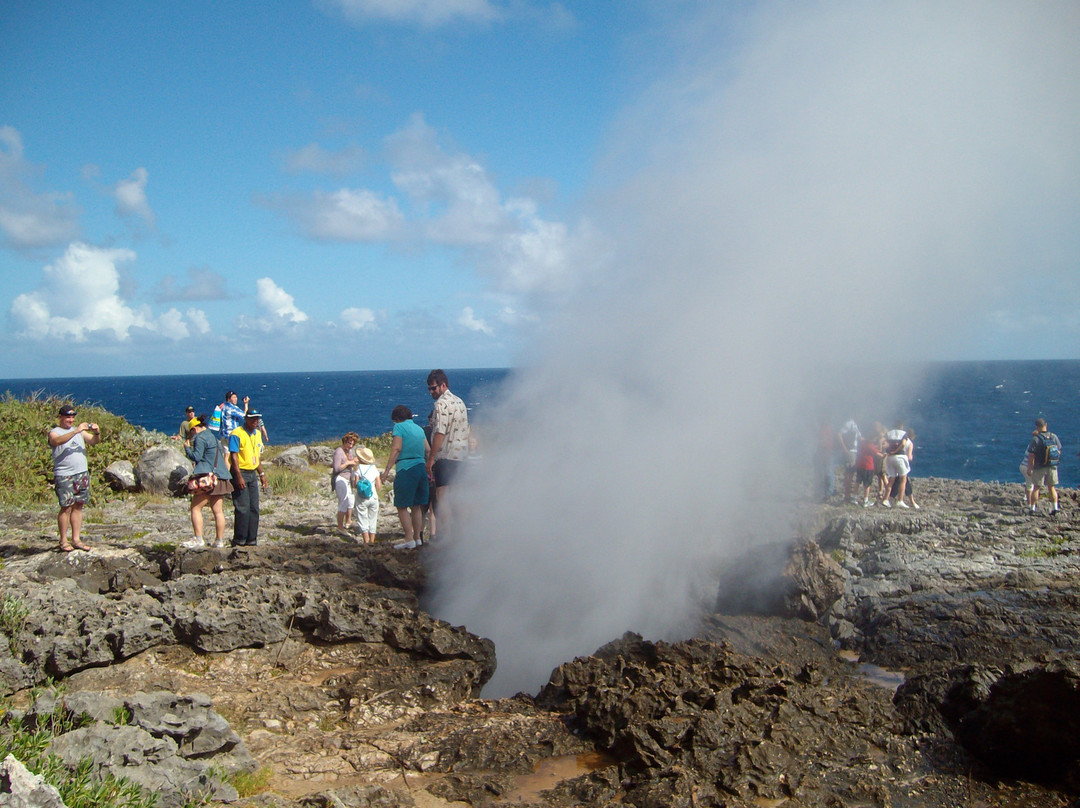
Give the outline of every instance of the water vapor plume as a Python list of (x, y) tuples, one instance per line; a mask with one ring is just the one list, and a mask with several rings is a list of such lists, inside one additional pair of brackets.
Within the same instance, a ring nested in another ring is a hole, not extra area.
[(433, 574), (432, 611), (496, 642), (499, 669), (488, 691), (495, 695), (540, 688), (553, 667), (630, 631), (666, 638), (693, 630), (694, 611), (713, 597), (723, 562), (756, 542), (784, 540), (789, 507), (808, 489), (803, 463), (814, 447), (821, 412), (837, 416), (862, 393), (874, 392), (883, 410), (916, 380), (872, 370), (901, 361), (947, 358), (993, 301), (1068, 279), (1080, 254), (1075, 216), (1080, 200), (1080, 6), (1069, 3), (811, 3), (701, 6), (698, 16), (670, 29), (665, 52), (686, 55), (655, 82), (612, 131), (607, 172), (599, 178), (593, 216), (616, 246), (613, 261), (580, 269), (592, 273), (591, 291), (563, 312), (558, 328), (507, 386), (468, 489), (464, 529), (440, 553)]

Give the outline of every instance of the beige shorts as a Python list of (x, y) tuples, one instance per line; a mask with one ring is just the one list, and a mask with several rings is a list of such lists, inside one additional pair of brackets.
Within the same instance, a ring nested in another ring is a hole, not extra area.
[(1035, 486), (1047, 485), (1046, 486), (1058, 486), (1058, 477), (1057, 466), (1052, 466), (1037, 467), (1032, 470), (1031, 477), (1031, 483)]

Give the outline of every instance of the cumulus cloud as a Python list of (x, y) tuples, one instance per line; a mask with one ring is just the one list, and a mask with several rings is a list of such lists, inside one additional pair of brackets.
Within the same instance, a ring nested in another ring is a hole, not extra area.
[(189, 308), (186, 313), (190, 325), (196, 334), (206, 334), (210, 333), (211, 329), (207, 316), (201, 309)]
[(293, 173), (311, 173), (341, 176), (355, 172), (362, 167), (365, 161), (365, 153), (359, 145), (351, 144), (338, 152), (328, 150), (316, 143), (311, 143), (298, 150), (290, 153), (286, 156), (286, 169)]
[(341, 189), (331, 192), (316, 192), (310, 198), (294, 196), (271, 200), (268, 204), (285, 212), (307, 237), (322, 241), (369, 242), (393, 241), (402, 236), (405, 228), (405, 219), (394, 200), (384, 198), (377, 193), (366, 189)]
[(44, 269), (41, 283), (35, 291), (18, 295), (10, 306), (10, 315), (18, 337), (34, 340), (51, 338), (81, 342), (98, 333), (110, 334), (115, 340), (126, 341), (134, 329), (144, 329), (172, 340), (182, 339), (190, 334), (181, 314), (175, 308), (156, 318), (146, 307), (132, 308), (120, 296), (120, 264), (132, 261), (137, 257), (131, 250), (102, 248), (78, 242), (70, 245), (62, 257)]
[(188, 282), (182, 284), (172, 275), (164, 275), (153, 294), (156, 302), (229, 300), (235, 296), (228, 291), (225, 278), (220, 274), (213, 271), (206, 267), (192, 267), (187, 270)]
[(343, 324), (349, 329), (358, 331), (366, 329), (374, 329), (377, 327), (375, 314), (370, 308), (363, 308), (351, 307), (342, 311), (340, 317)]
[(449, 150), (440, 145), (438, 133), (417, 113), (406, 126), (386, 139), (386, 154), (394, 187), (404, 196), (402, 202), (369, 189), (344, 189), (276, 199), (266, 203), (284, 212), (308, 238), (327, 241), (406, 243), (450, 248), (463, 254), (490, 280), (494, 290), (537, 299), (559, 297), (573, 290), (581, 277), (580, 266), (594, 266), (602, 252), (595, 230), (585, 221), (575, 228), (540, 216), (538, 202), (525, 196), (504, 197), (484, 165), (474, 157), (459, 150)]
[(494, 333), (490, 326), (487, 325), (485, 321), (476, 317), (472, 307), (465, 307), (462, 311), (458, 319), (458, 324), (467, 330), (488, 335), (490, 336)]
[(486, 0), (321, 0), (322, 6), (340, 11), (347, 20), (358, 25), (389, 22), (403, 24), (415, 24), (426, 27), (435, 27), (454, 22), (486, 23), (496, 19), (500, 13), (499, 5)]
[(302, 323), (308, 320), (308, 315), (295, 305), (294, 297), (279, 286), (269, 277), (258, 278), (256, 285), (256, 302), (265, 314), (276, 320), (286, 323), (295, 324)]
[(14, 127), (0, 125), (0, 231), (6, 244), (15, 248), (33, 248), (54, 246), (68, 242), (78, 234), (78, 212), (69, 193), (36, 193), (30, 185), (30, 179), (38, 170), (25, 159), (22, 136)]
[(155, 227), (155, 216), (148, 202), (146, 191), (149, 175), (145, 168), (139, 167), (134, 170), (130, 176), (120, 181), (113, 186), (110, 192), (115, 201), (115, 209), (117, 214), (124, 218), (137, 218), (150, 228)]

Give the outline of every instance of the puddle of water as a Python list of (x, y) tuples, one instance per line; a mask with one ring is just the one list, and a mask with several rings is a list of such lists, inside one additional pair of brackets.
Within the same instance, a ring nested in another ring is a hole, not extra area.
[(507, 803), (536, 801), (540, 798), (541, 792), (553, 788), (560, 783), (588, 772), (600, 769), (615, 763), (613, 758), (598, 752), (593, 752), (578, 755), (554, 757), (540, 761), (532, 774), (516, 776), (514, 788), (498, 801)]
[(858, 665), (859, 675), (874, 684), (895, 692), (905, 681), (905, 677), (903, 673), (888, 670), (869, 663), (862, 663)]
[(842, 649), (836, 653), (844, 661), (856, 665), (858, 675), (874, 684), (894, 692), (906, 681), (903, 673), (888, 670), (870, 663), (859, 663), (860, 655), (854, 651)]

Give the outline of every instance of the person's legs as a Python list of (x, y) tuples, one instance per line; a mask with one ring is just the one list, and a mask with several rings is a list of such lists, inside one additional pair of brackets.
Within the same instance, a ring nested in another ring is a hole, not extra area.
[(234, 515), (233, 546), (241, 546), (247, 543), (247, 536), (249, 531), (250, 511), (250, 485), (242, 489), (238, 487), (233, 491)]
[(414, 537), (420, 536), (423, 526), (423, 520), (424, 516), (422, 507), (418, 506), (414, 506), (411, 513), (412, 527), (412, 532)]
[(902, 475), (898, 477), (898, 481), (895, 492), (896, 500), (897, 504), (904, 507), (907, 507), (904, 501), (906, 486), (906, 475)]
[(59, 542), (61, 549), (71, 549), (71, 545), (68, 539), (71, 525), (71, 513), (73, 509), (73, 505), (60, 508), (57, 519), (58, 524)]
[(223, 546), (225, 530), (225, 517), (223, 509), (223, 496), (214, 496), (210, 498), (211, 508), (214, 517), (216, 545)]
[(261, 493), (257, 473), (254, 471), (250, 471), (251, 481), (248, 486), (250, 493), (250, 501), (247, 541), (247, 545), (256, 545), (258, 536), (260, 517), (260, 497)]
[(81, 528), (83, 516), (83, 503), (76, 500), (71, 509), (70, 516), (71, 538), (71, 545), (79, 549), (89, 549), (89, 547), (81, 541)]
[(193, 534), (196, 539), (201, 539), (203, 536), (204, 522), (203, 524), (202, 508), (208, 497), (204, 494), (193, 494), (190, 505), (190, 519), (192, 526)]
[(404, 533), (404, 538), (406, 543), (413, 542), (415, 536), (412, 517), (409, 508), (399, 507), (398, 512), (399, 519)]

